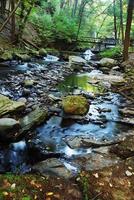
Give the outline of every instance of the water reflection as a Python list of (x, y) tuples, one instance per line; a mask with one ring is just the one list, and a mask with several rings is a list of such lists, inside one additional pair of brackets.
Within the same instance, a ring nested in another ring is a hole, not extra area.
[(72, 75), (68, 77), (61, 83), (60, 83), (58, 87), (61, 92), (64, 93), (72, 93), (76, 91), (76, 89), (80, 89), (87, 92), (96, 94), (103, 93), (105, 89), (101, 85), (97, 84), (98, 85), (92, 84), (90, 84), (89, 81), (89, 76), (87, 75)]

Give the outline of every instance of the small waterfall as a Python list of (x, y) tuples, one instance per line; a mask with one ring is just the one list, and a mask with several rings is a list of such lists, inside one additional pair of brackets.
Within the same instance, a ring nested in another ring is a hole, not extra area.
[(90, 49), (89, 49), (85, 51), (84, 56), (85, 60), (89, 61), (90, 59), (91, 61), (91, 57), (94, 55)]
[(55, 56), (51, 55), (47, 55), (47, 57), (44, 57), (44, 60), (50, 62), (55, 62), (59, 60), (59, 58)]

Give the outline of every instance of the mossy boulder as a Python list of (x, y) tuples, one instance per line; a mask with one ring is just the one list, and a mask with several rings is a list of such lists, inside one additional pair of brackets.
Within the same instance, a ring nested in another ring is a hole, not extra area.
[(26, 62), (31, 60), (31, 57), (29, 55), (25, 54), (22, 54), (17, 52), (15, 53), (14, 54), (14, 55), (16, 58)]
[(2, 60), (12, 60), (13, 58), (13, 53), (10, 51), (5, 51), (0, 57)]
[(39, 51), (39, 55), (42, 56), (46, 56), (47, 55), (47, 51), (44, 49), (42, 47)]
[(25, 108), (25, 103), (21, 102), (14, 101), (9, 99), (8, 97), (1, 95), (0, 96), (0, 116), (2, 116), (8, 113), (17, 111), (21, 110)]
[(46, 118), (47, 120), (48, 113), (47, 108), (41, 108), (37, 107), (37, 108), (26, 116), (21, 119), (20, 120), (21, 130), (20, 134), (22, 134), (28, 132), (29, 130), (34, 128), (44, 122), (45, 122)]
[(111, 67), (116, 65), (117, 63), (117, 61), (113, 59), (109, 58), (104, 58), (100, 60), (100, 65), (103, 67)]
[(84, 67), (82, 66), (86, 66), (84, 65), (88, 62), (82, 58), (78, 56), (69, 56), (69, 67), (73, 70), (80, 70)]
[(34, 85), (35, 81), (31, 79), (26, 79), (24, 82), (24, 86), (27, 87), (32, 87)]
[(73, 115), (84, 115), (88, 112), (89, 108), (89, 103), (85, 97), (77, 95), (69, 95), (71, 96), (67, 96), (63, 98), (62, 102), (62, 106), (65, 113)]

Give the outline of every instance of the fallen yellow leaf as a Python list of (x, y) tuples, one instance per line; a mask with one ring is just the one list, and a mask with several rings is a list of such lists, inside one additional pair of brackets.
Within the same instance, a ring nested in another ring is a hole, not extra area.
[(48, 192), (47, 194), (46, 192), (46, 196), (51, 196), (55, 193), (52, 192)]
[(3, 192), (4, 197), (5, 196), (8, 196), (8, 192)]

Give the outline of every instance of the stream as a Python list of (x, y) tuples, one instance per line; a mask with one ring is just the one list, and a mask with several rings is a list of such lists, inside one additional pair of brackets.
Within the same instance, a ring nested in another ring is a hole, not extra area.
[[(31, 172), (32, 165), (33, 165), (41, 161), (52, 157), (61, 159), (67, 168), (75, 173), (79, 170), (79, 165), (75, 164), (74, 160), (80, 157), (91, 154), (95, 148), (89, 147), (84, 147), (80, 144), (77, 144), (78, 140), (82, 138), (86, 141), (86, 137), (91, 140), (100, 144), (107, 143), (111, 144), (117, 141), (122, 137), (124, 137), (123, 133), (127, 132), (132, 127), (125, 124), (117, 122), (120, 117), (119, 108), (126, 103), (125, 99), (121, 95), (114, 93), (110, 90), (109, 85), (94, 83), (90, 80), (90, 76), (98, 73), (102, 74), (101, 71), (95, 69), (87, 73), (81, 72), (72, 74), (67, 76), (57, 84), (55, 89), (51, 90), (51, 94), (58, 98), (71, 94), (83, 94), (88, 100), (90, 104), (90, 108), (85, 117), (71, 116), (67, 116), (62, 112), (54, 113), (47, 121), (47, 122), (36, 128), (35, 132), (31, 138), (14, 143), (0, 146), (0, 173), (10, 172), (17, 173), (24, 173)], [(1, 84), (0, 93), (8, 96), (17, 99), (21, 92), (15, 94), (11, 87), (10, 82), (8, 85), (9, 78), (12, 74), (14, 75), (26, 73), (27, 74), (36, 73), (37, 69), (40, 73), (45, 70), (44, 67), (52, 65), (49, 59), (53, 59), (52, 57), (48, 57), (44, 60), (36, 61), (37, 62), (19, 64), (14, 61), (11, 62), (11, 67), (5, 67), (1, 68)], [(55, 58), (54, 65), (57, 66), (63, 64)]]

